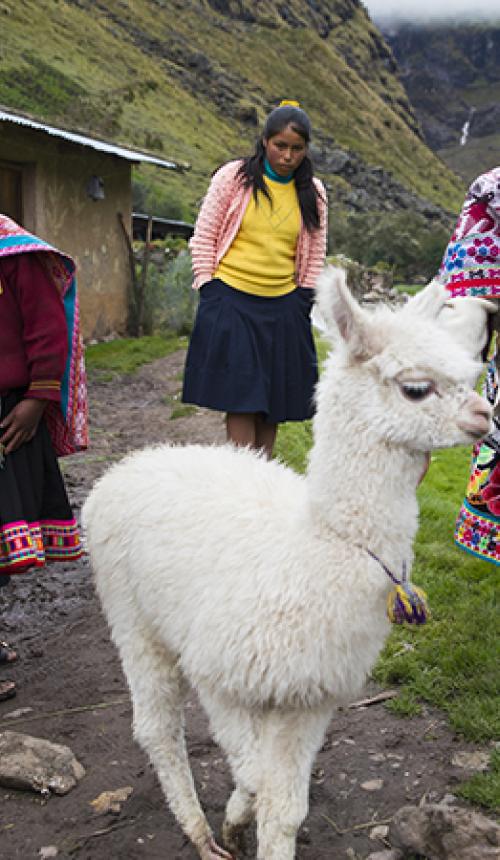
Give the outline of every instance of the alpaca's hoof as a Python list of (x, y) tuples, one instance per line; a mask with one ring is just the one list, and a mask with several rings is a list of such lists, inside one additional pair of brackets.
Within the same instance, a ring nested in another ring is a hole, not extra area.
[(245, 826), (234, 825), (224, 822), (222, 830), (222, 840), (224, 845), (231, 853), (234, 859), (239, 858), (246, 854)]
[(232, 855), (218, 845), (212, 837), (206, 846), (201, 850), (200, 855), (201, 860), (224, 860), (235, 860)]

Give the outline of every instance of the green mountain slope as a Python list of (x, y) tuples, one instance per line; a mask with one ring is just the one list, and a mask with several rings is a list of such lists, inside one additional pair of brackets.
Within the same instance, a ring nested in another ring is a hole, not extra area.
[(27, 0), (0, 0), (1, 43), (0, 64), (0, 104), (54, 123), (92, 133), (189, 163), (192, 170), (182, 175), (139, 168), (139, 179), (182, 201), (182, 216), (193, 217), (211, 171), (229, 157), (250, 151), (267, 110), (284, 98), (297, 98), (311, 115), (315, 132), (314, 155), (319, 174), (327, 181), (333, 204), (352, 209), (414, 209), (433, 215), (457, 211), (464, 193), (460, 182), (424, 144), (403, 87), (396, 78), (394, 57), (358, 0), (331, 0), (327, 2), (214, 0)]

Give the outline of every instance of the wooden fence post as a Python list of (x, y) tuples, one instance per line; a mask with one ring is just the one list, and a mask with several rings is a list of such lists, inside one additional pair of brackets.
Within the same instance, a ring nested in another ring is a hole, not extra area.
[(147, 286), (147, 274), (150, 256), (150, 247), (152, 236), (152, 228), (153, 220), (151, 215), (148, 218), (146, 233), (146, 239), (144, 247), (142, 265), (140, 287), (138, 293), (138, 303), (137, 312), (139, 336), (143, 335), (145, 293)]
[(118, 220), (121, 226), (127, 249), (130, 273), (130, 288), (127, 329), (129, 334), (136, 337), (138, 334), (138, 319), (137, 315), (138, 293), (139, 289), (136, 270), (134, 252), (132, 243), (122, 212), (117, 213)]

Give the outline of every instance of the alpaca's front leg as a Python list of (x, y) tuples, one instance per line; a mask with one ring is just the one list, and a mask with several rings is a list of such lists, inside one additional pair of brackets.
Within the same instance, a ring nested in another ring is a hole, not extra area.
[(314, 758), (322, 743), (332, 710), (330, 706), (327, 708), (301, 711), (291, 710), (285, 712), (277, 710), (266, 715), (261, 755), (262, 781), (256, 800), (258, 849), (257, 860), (294, 860), (297, 831), (307, 814), (310, 776)]
[(198, 852), (200, 856), (200, 860), (234, 860), (233, 856), (227, 852), (216, 843), (213, 837), (208, 840), (205, 846), (198, 846)]

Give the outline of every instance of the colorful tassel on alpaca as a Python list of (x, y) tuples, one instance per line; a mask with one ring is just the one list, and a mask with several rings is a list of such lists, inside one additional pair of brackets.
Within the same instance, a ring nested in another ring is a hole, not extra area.
[(426, 623), (430, 615), (427, 600), (427, 596), (424, 590), (408, 582), (406, 562), (403, 562), (401, 581), (397, 579), (387, 566), (370, 550), (365, 548), (366, 552), (380, 565), (395, 586), (389, 594), (387, 600), (387, 614), (391, 623), (400, 624), (406, 623), (420, 625)]
[(393, 623), (398, 624), (406, 623), (419, 625), (424, 624), (428, 619), (429, 613), (426, 594), (424, 590), (405, 582), (398, 585), (389, 593), (387, 601), (387, 612), (389, 620)]

